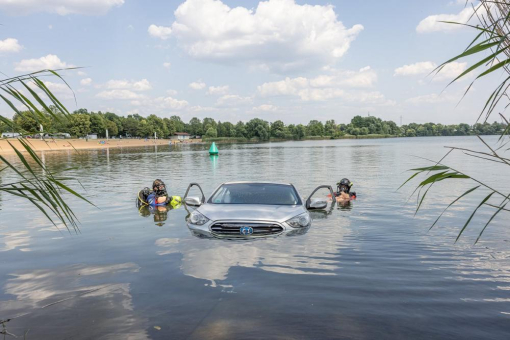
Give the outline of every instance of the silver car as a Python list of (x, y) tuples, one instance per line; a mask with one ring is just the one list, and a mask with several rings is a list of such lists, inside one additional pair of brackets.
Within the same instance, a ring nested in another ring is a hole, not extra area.
[[(306, 201), (302, 199), (295, 187), (291, 184), (263, 182), (228, 182), (220, 185), (207, 200), (200, 186), (196, 183), (191, 183), (188, 188), (184, 197), (184, 201), (187, 206), (199, 207), (190, 213), (186, 219), (187, 225), (192, 232), (205, 236), (236, 238), (242, 238), (286, 234), (301, 233), (310, 227), (312, 220), (308, 209), (325, 209), (328, 204), (327, 198), (318, 198), (312, 199), (312, 195), (321, 188), (327, 188), (333, 194), (331, 186), (318, 186)], [(188, 193), (193, 186), (198, 186), (203, 197), (188, 197)]]

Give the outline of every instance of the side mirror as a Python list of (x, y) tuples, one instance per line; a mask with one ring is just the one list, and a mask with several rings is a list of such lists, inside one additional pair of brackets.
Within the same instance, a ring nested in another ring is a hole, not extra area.
[(309, 204), (308, 209), (324, 209), (326, 208), (328, 203), (326, 199), (318, 198), (314, 198), (316, 199), (311, 199)]
[(184, 200), (186, 205), (195, 206), (200, 206), (202, 204), (200, 199), (197, 197), (186, 197)]

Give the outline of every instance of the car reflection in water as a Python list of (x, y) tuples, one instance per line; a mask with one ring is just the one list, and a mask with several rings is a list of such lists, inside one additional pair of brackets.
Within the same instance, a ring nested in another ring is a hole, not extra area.
[[(191, 183), (184, 197), (185, 205), (198, 208), (191, 210), (186, 218), (187, 225), (193, 235), (202, 238), (247, 239), (266, 237), (303, 235), (308, 231), (312, 223), (311, 211), (327, 208), (328, 203), (326, 199), (312, 199), (313, 193), (322, 188), (328, 188), (332, 194), (332, 188), (328, 186), (319, 186), (305, 202), (292, 184), (261, 182), (231, 182), (221, 184), (207, 201), (199, 184)], [(192, 185), (199, 187), (203, 197), (186, 197)]]

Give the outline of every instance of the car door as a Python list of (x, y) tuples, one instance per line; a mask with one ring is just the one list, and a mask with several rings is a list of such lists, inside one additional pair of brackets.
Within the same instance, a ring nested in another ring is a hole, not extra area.
[(326, 198), (312, 198), (313, 196), (318, 190), (323, 189), (328, 189), (332, 198), (332, 205), (334, 205), (336, 201), (334, 198), (335, 196), (334, 192), (331, 186), (329, 185), (321, 185), (316, 188), (310, 195), (306, 201), (305, 205), (307, 210), (324, 209), (327, 207), (328, 201)]
[[(203, 204), (204, 204), (206, 199), (203, 191), (201, 187), (198, 183), (193, 183), (189, 184), (187, 189), (183, 198), (183, 201), (188, 205), (195, 206), (199, 206)], [(201, 195), (201, 197), (194, 197), (192, 196), (188, 197), (189, 192), (193, 186), (197, 186), (200, 191)]]

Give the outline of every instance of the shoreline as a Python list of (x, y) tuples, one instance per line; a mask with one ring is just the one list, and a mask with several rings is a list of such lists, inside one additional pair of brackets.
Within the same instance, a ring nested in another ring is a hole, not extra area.
[[(77, 139), (25, 139), (27, 140), (35, 152), (46, 151), (82, 150), (95, 149), (124, 148), (125, 147), (136, 147), (174, 144), (193, 144), (202, 142), (199, 139), (187, 140), (183, 142), (177, 140), (163, 139), (153, 140), (155, 139), (108, 139), (110, 140), (102, 139), (93, 140)], [(15, 152), (13, 148), (9, 145), (9, 141), (18, 151), (26, 152), (26, 151), (17, 138), (11, 138), (7, 139), (0, 139), (0, 154), (14, 154)]]

